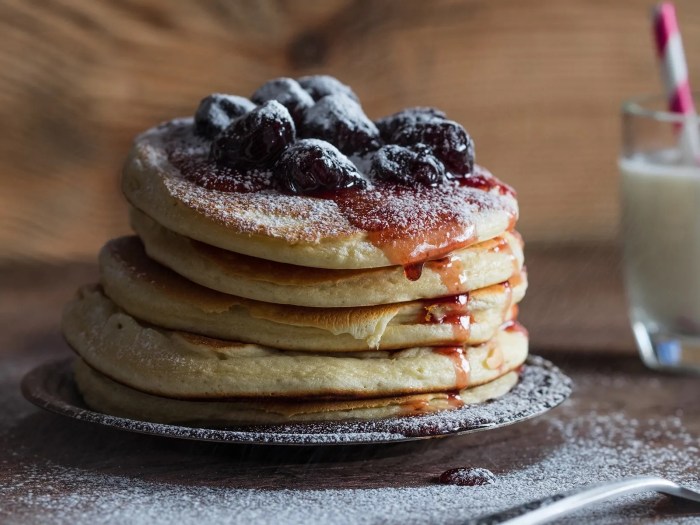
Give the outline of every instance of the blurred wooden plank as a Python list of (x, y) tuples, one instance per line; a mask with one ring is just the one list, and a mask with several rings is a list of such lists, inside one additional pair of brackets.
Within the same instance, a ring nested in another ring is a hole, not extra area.
[[(247, 94), (268, 77), (325, 71), (353, 84), (370, 116), (377, 117), (408, 105), (437, 105), (465, 124), (476, 139), (478, 160), (518, 188), (522, 211), (521, 228), (527, 240), (611, 240), (617, 233), (617, 183), (615, 161), (618, 144), (618, 105), (625, 96), (657, 90), (658, 80), (648, 27), (647, 1), (607, 2), (592, 0), (476, 0), (286, 1), (194, 2), (183, 0), (116, 1), (60, 0), (52, 2), (9, 0), (0, 4), (0, 117), (3, 123), (0, 145), (0, 257), (92, 257), (104, 240), (127, 230), (124, 206), (116, 188), (121, 164), (133, 135), (163, 119), (191, 113), (201, 97), (216, 90)], [(700, 56), (700, 4), (691, 0), (677, 1), (688, 57)], [(698, 61), (691, 61), (691, 78), (700, 79)]]
[(621, 253), (612, 243), (559, 243), (552, 245), (538, 243), (526, 246), (526, 258), (529, 286), (527, 294), (520, 308), (520, 320), (529, 329), (533, 352), (562, 350), (599, 352), (603, 354), (635, 354), (636, 350), (628, 319), (622, 280)]

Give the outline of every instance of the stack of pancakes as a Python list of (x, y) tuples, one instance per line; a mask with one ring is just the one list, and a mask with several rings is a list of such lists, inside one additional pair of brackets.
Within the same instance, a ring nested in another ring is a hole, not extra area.
[(202, 187), (187, 170), (199, 169), (181, 161), (183, 155), (193, 160), (205, 155), (205, 147), (193, 133), (191, 119), (179, 119), (146, 132), (137, 139), (124, 171), (123, 191), (130, 204), (130, 221), (137, 235), (109, 241), (100, 254), (101, 284), (84, 287), (65, 309), (63, 328), (67, 341), (80, 357), (75, 367), (76, 381), (88, 405), (106, 413), (158, 422), (234, 424), (381, 418), (451, 409), (502, 395), (514, 386), (528, 350), (527, 333), (516, 323), (517, 307), (526, 290), (521, 237), (513, 230), (518, 211), (513, 192), (481, 167), (475, 167), (478, 185), (444, 188), (368, 189), (328, 198), (284, 194), (274, 190), (232, 192)]

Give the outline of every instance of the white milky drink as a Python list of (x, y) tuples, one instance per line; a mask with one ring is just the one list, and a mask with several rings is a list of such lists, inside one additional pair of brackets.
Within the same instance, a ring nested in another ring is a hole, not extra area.
[(621, 173), (622, 227), (626, 286), (633, 323), (640, 321), (651, 334), (671, 334), (700, 337), (700, 167), (680, 165), (678, 152), (669, 150), (650, 156), (636, 155), (619, 161)]

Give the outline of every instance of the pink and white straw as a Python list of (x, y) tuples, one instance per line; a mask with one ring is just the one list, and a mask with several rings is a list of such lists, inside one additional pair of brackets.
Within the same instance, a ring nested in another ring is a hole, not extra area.
[(685, 114), (695, 113), (688, 76), (687, 64), (681, 38), (674, 5), (670, 2), (664, 2), (655, 7), (653, 14), (654, 35), (658, 54), (661, 61), (662, 77), (669, 100), (669, 111)]
[[(666, 92), (669, 111), (692, 116), (696, 113), (689, 81), (688, 69), (674, 6), (672, 2), (662, 2), (653, 9), (653, 27), (657, 51), (660, 60), (662, 79)], [(700, 137), (697, 126), (686, 126), (681, 130), (681, 147), (696, 160), (700, 151)]]

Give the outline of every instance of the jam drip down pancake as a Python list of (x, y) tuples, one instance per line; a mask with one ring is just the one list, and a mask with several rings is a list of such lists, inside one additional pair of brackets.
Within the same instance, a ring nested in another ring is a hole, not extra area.
[(104, 247), (99, 257), (101, 282), (107, 296), (129, 314), (154, 325), (222, 339), (260, 344), (282, 349), (305, 351), (350, 351), (400, 349), (407, 345), (424, 346), (483, 343), (492, 338), (500, 326), (515, 315), (517, 303), (523, 298), (527, 286), (526, 275), (522, 268), (508, 280), (470, 292), (432, 299), (350, 308), (316, 308), (292, 306), (251, 300), (221, 293), (193, 283), (150, 259), (136, 236), (112, 240)]

